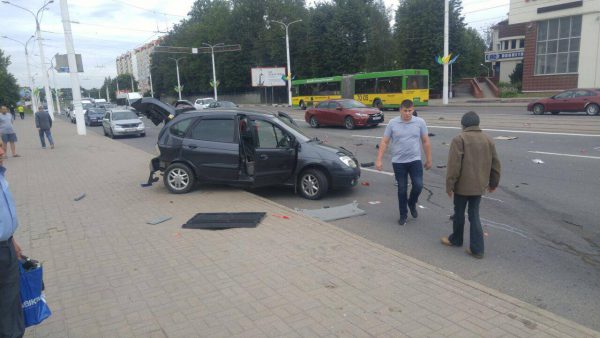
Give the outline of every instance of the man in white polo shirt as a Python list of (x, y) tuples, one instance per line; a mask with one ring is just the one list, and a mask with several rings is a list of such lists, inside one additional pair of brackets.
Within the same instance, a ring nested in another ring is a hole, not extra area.
[[(426, 123), (422, 118), (413, 116), (414, 108), (414, 103), (410, 100), (405, 100), (401, 103), (400, 112), (400, 117), (396, 117), (390, 120), (386, 128), (380, 144), (376, 162), (376, 170), (382, 170), (382, 158), (391, 140), (392, 144), (391, 148), (392, 156), (392, 163), (396, 180), (398, 183), (398, 195), (400, 216), (399, 225), (405, 225), (408, 217), (407, 215), (409, 209), (413, 218), (418, 218), (417, 205), (418, 198), (423, 188), (423, 166), (427, 171), (432, 167), (431, 148)], [(409, 198), (407, 198), (408, 175), (410, 176), (412, 187)], [(422, 163), (421, 156), (422, 149), (424, 150), (426, 158), (424, 164)]]

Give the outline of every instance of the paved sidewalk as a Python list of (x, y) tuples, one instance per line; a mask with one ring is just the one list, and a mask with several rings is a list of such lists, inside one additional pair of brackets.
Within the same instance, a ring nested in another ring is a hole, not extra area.
[[(75, 126), (57, 119), (53, 132), (57, 148), (41, 150), (32, 118), (14, 123), (19, 138), (18, 151), (23, 157), (6, 159), (7, 176), (17, 203), (20, 225), (16, 237), (26, 254), (44, 262), (46, 293), (53, 316), (39, 326), (27, 330), (27, 337), (286, 337), (404, 337), (505, 337), (592, 337), (600, 337), (599, 333), (520, 301), (426, 264), (328, 224), (299, 215), (287, 208), (244, 191), (225, 187), (204, 187), (185, 195), (170, 195), (160, 182), (149, 188), (139, 187), (147, 179), (149, 154), (93, 133), (83, 137), (75, 135)], [(214, 231), (181, 229), (181, 225), (196, 213), (216, 211), (265, 211), (268, 215), (257, 228)], [(173, 216), (172, 220), (156, 225), (145, 224), (158, 216)], [(84, 193), (86, 197), (77, 202), (74, 198)], [(274, 215), (289, 215), (288, 220)]]

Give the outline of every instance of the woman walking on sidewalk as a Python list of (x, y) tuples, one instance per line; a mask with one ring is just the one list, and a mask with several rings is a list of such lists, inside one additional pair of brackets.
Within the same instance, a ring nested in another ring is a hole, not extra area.
[(40, 106), (38, 110), (35, 114), (35, 124), (37, 129), (38, 127), (38, 132), (42, 147), (45, 150), (46, 146), (44, 135), (47, 137), (51, 147), (51, 149), (54, 149), (54, 143), (53, 138), (51, 132), (52, 123), (52, 119), (47, 111), (44, 111), (43, 107)]
[[(3, 149), (5, 154), (7, 151), (7, 144), (10, 144), (11, 152), (13, 157), (17, 157), (21, 156), (16, 153), (15, 141), (17, 143), (17, 137), (12, 124), (13, 118), (11, 114), (8, 114), (8, 109), (5, 105), (0, 108), (0, 131), (1, 137), (3, 144)], [(5, 159), (7, 157), (4, 153)]]

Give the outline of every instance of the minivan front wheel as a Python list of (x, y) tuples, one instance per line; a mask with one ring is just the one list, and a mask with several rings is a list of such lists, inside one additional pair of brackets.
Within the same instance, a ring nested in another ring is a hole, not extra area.
[(194, 174), (190, 168), (186, 165), (181, 163), (176, 163), (171, 165), (165, 170), (164, 177), (164, 183), (165, 185), (171, 193), (180, 194), (186, 193), (190, 191), (193, 187), (195, 182), (195, 178)]
[(301, 196), (307, 199), (312, 200), (317, 200), (321, 198), (325, 195), (328, 190), (329, 183), (327, 178), (325, 174), (319, 169), (308, 169), (303, 172), (300, 176), (299, 181), (300, 192)]

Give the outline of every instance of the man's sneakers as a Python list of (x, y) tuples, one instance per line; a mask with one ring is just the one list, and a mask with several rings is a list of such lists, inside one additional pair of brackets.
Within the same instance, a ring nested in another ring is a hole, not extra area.
[(402, 226), (406, 225), (407, 220), (407, 216), (400, 216), (400, 218), (398, 222), (399, 225)]
[(408, 207), (410, 211), (411, 215), (413, 218), (417, 218), (418, 217), (418, 213), (416, 203), (412, 205), (409, 204)]

